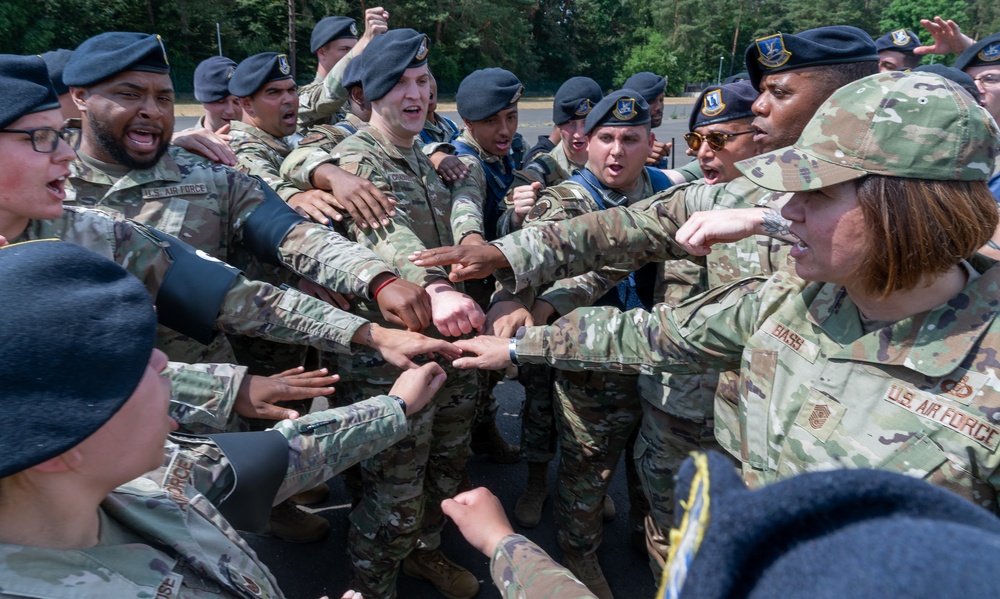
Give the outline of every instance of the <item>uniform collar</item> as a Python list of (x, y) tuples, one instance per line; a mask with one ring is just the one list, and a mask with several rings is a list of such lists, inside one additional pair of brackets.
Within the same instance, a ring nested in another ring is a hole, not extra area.
[(282, 139), (277, 138), (261, 129), (249, 124), (235, 120), (230, 123), (230, 131), (249, 136), (255, 138), (284, 157), (292, 150)]
[(128, 187), (145, 185), (152, 182), (180, 182), (183, 178), (179, 168), (173, 157), (180, 149), (171, 145), (168, 150), (158, 162), (148, 169), (133, 169), (116, 181), (113, 177), (95, 168), (91, 168), (78, 157), (70, 165), (71, 179), (76, 179), (96, 185), (107, 186), (119, 189)]
[(480, 159), (487, 163), (492, 163), (499, 162), (500, 158), (484, 150), (478, 142), (470, 135), (469, 135), (467, 130), (463, 130), (458, 140), (463, 142), (472, 147), (476, 152)]

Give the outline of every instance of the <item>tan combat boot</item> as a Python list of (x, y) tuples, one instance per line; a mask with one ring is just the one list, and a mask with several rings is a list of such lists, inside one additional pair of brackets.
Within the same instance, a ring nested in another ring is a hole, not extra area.
[(296, 494), (290, 497), (291, 501), (300, 505), (312, 505), (320, 503), (326, 500), (329, 496), (330, 490), (329, 486), (325, 483), (320, 483), (319, 485)]
[(263, 534), (273, 536), (292, 543), (307, 543), (319, 541), (327, 536), (331, 527), (330, 523), (326, 519), (301, 509), (293, 502), (287, 500), (273, 507), (268, 524)]
[(602, 571), (595, 553), (585, 555), (566, 551), (562, 564), (581, 581), (599, 599), (614, 599), (614, 596)]
[(430, 582), (441, 594), (450, 599), (470, 599), (478, 594), (480, 586), (478, 581), (472, 573), (453, 562), (442, 554), (439, 549), (429, 550), (416, 549), (404, 559), (402, 570), (409, 577)]
[(514, 520), (520, 526), (527, 528), (534, 528), (540, 523), (543, 506), (548, 495), (548, 474), (549, 464), (545, 462), (528, 462), (528, 478), (525, 490), (516, 502), (514, 513)]
[(496, 425), (495, 421), (478, 424), (472, 430), (471, 449), (474, 454), (487, 454), (493, 462), (502, 464), (515, 463), (521, 459), (519, 446), (510, 443), (505, 440)]

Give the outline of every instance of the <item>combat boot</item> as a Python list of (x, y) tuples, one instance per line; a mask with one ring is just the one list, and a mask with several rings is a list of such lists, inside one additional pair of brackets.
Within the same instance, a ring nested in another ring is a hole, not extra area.
[(606, 494), (603, 501), (602, 508), (602, 520), (605, 522), (610, 522), (614, 520), (616, 515), (616, 508), (613, 500), (610, 495)]
[(450, 599), (470, 599), (478, 594), (480, 586), (478, 581), (472, 573), (453, 562), (442, 554), (439, 549), (427, 550), (416, 549), (403, 560), (402, 570), (409, 577), (430, 582), (441, 594)]
[(325, 483), (322, 483), (310, 489), (300, 492), (290, 497), (291, 501), (300, 505), (312, 505), (320, 503), (324, 501), (328, 498), (330, 491), (329, 486)]
[(563, 564), (581, 582), (599, 599), (614, 599), (614, 596), (602, 571), (595, 553), (585, 555), (571, 552), (566, 552), (564, 557)]
[(528, 462), (528, 480), (524, 491), (515, 504), (514, 519), (519, 526), (527, 528), (534, 528), (540, 523), (543, 506), (548, 495), (548, 474), (549, 464), (545, 462)]
[(474, 454), (487, 454), (493, 462), (503, 464), (516, 463), (521, 459), (519, 446), (507, 442), (498, 429), (494, 420), (479, 424), (474, 427), (472, 432), (471, 449)]
[(330, 531), (331, 525), (326, 519), (306, 511), (300, 508), (289, 499), (273, 507), (266, 529), (262, 534), (276, 537), (291, 543), (309, 543), (318, 541), (326, 537)]

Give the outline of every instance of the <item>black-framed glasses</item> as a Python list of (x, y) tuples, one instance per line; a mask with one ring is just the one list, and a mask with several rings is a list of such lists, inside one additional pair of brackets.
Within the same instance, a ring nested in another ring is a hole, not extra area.
[(33, 150), (40, 153), (52, 153), (57, 149), (59, 138), (63, 140), (75, 151), (79, 149), (81, 138), (81, 129), (77, 128), (65, 128), (58, 130), (48, 127), (24, 130), (18, 129), (0, 129), (0, 133), (18, 133), (28, 135), (31, 140)]
[(725, 133), (717, 131), (711, 131), (705, 135), (695, 132), (687, 133), (683, 136), (689, 148), (693, 151), (698, 151), (704, 141), (715, 151), (720, 151), (724, 149), (725, 145), (730, 138), (748, 134), (755, 133), (755, 129), (746, 131), (734, 133)]
[(988, 88), (1000, 87), (1000, 74), (988, 73), (977, 77), (973, 77), (973, 81), (974, 81), (980, 84), (985, 88), (990, 87)]

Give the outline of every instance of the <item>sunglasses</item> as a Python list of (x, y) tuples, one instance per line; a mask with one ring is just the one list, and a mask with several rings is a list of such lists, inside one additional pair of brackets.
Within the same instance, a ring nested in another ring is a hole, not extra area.
[(66, 128), (59, 130), (48, 127), (24, 130), (16, 129), (0, 129), (0, 133), (15, 133), (24, 134), (29, 136), (32, 144), (33, 150), (40, 153), (51, 153), (56, 150), (60, 139), (64, 140), (74, 151), (79, 149), (81, 138), (81, 130), (78, 128)]
[(683, 136), (689, 148), (693, 151), (698, 151), (703, 142), (707, 143), (712, 150), (719, 151), (723, 150), (729, 139), (737, 136), (755, 133), (755, 129), (746, 131), (734, 133), (724, 133), (716, 131), (712, 131), (705, 135), (695, 132), (688, 133)]

